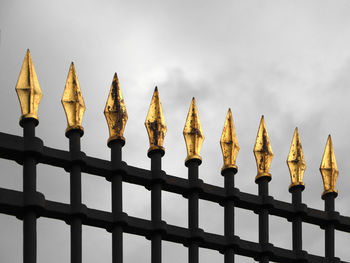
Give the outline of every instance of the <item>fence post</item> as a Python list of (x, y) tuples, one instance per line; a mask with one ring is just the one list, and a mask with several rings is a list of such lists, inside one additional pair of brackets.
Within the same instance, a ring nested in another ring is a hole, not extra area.
[(36, 193), (36, 179), (37, 149), (37, 142), (35, 139), (35, 128), (39, 123), (37, 113), (42, 94), (29, 49), (28, 49), (25, 56), (22, 67), (16, 86), (16, 90), (21, 108), (22, 115), (20, 119), (20, 125), (23, 129), (24, 145), (23, 168), (23, 202), (24, 206), (23, 217), (23, 263), (36, 263), (37, 253), (37, 236), (36, 223), (38, 214), (35, 207)]
[[(234, 201), (232, 200), (227, 200), (225, 201), (224, 214), (224, 227), (225, 237), (228, 239), (233, 237), (235, 233), (235, 222), (234, 220), (235, 216), (234, 205)], [(222, 171), (222, 175), (224, 176), (224, 185), (226, 192), (229, 192), (231, 188), (232, 190), (235, 186), (234, 181), (234, 175), (236, 174), (237, 170), (231, 169), (229, 168)], [(227, 263), (234, 263), (235, 261), (234, 250), (233, 248), (229, 248), (225, 250), (224, 255), (224, 262)]]
[[(306, 167), (300, 137), (298, 132), (298, 128), (295, 128), (291, 146), (290, 151), (287, 158), (287, 163), (289, 170), (291, 178), (291, 183), (289, 187), (289, 191), (292, 195), (292, 204), (296, 210), (299, 209), (302, 204), (302, 192), (305, 187), (303, 181), (303, 177)], [(302, 249), (302, 219), (300, 214), (298, 214), (299, 210), (296, 215), (291, 219), (292, 223), (292, 247), (294, 252), (300, 252)]]
[[(126, 142), (121, 139), (116, 139), (112, 140), (107, 143), (111, 150), (111, 162), (112, 168), (114, 172), (111, 176), (111, 182), (112, 204), (112, 212), (114, 220), (118, 220), (118, 217), (122, 214), (123, 210), (122, 205), (122, 175), (118, 169), (121, 165), (122, 157), (122, 148)], [(118, 223), (113, 226), (112, 231), (112, 263), (123, 263), (123, 228), (121, 224)]]
[(190, 232), (189, 249), (189, 263), (199, 263), (199, 243), (201, 230), (198, 223), (199, 219), (199, 198), (200, 182), (198, 178), (198, 173), (199, 165), (203, 162), (200, 153), (201, 147), (204, 140), (204, 137), (200, 122), (198, 111), (196, 105), (195, 100), (193, 97), (183, 132), (186, 144), (188, 154), (185, 162), (185, 166), (188, 167), (188, 180), (190, 191), (188, 194), (188, 227)]
[[(160, 150), (152, 150), (147, 154), (151, 160), (151, 169), (152, 175), (155, 179), (152, 183), (150, 190), (151, 190), (151, 219), (155, 226), (161, 223), (161, 183), (159, 180), (162, 175), (160, 174), (161, 170), (161, 158), (164, 154), (164, 151)], [(162, 238), (161, 233), (158, 228), (158, 231), (152, 233), (151, 240), (151, 263), (161, 263), (162, 256), (161, 243)], [(158, 179), (154, 177), (158, 177)]]
[[(260, 122), (260, 123), (255, 145), (253, 151), (256, 159), (257, 169), (258, 172), (255, 181), (258, 185), (258, 194), (263, 202), (265, 201), (268, 196), (268, 184), (271, 180), (271, 175), (269, 171), (273, 155), (273, 154), (265, 123), (263, 115)], [(260, 208), (258, 212), (259, 216), (259, 243), (262, 249), (266, 248), (269, 242), (269, 213), (265, 203), (262, 208)], [(263, 254), (258, 261), (261, 263), (268, 263), (269, 261), (268, 255), (263, 252)]]
[[(220, 141), (221, 148), (223, 156), (223, 166), (220, 173), (224, 176), (224, 186), (227, 196), (227, 197), (224, 203), (224, 230), (226, 239), (228, 240), (234, 237), (235, 231), (235, 223), (234, 218), (235, 214), (234, 209), (234, 201), (230, 195), (235, 186), (234, 175), (237, 173), (238, 169), (236, 164), (236, 160), (239, 149), (238, 141), (236, 135), (235, 129), (232, 116), (231, 109), (229, 109), (226, 117), (224, 126), (222, 134)], [(234, 253), (234, 249), (232, 247), (225, 249), (224, 256), (224, 263), (234, 263), (235, 259)]]
[(123, 227), (122, 218), (123, 214), (122, 201), (122, 167), (122, 148), (125, 144), (125, 139), (123, 135), (128, 117), (117, 74), (115, 72), (105, 107), (104, 113), (109, 130), (109, 138), (107, 143), (111, 150), (111, 160), (112, 172), (111, 176), (112, 208), (113, 221), (112, 232), (112, 263), (123, 263)]
[[(27, 205), (23, 215), (23, 263), (36, 263), (37, 255), (37, 215), (34, 208)], [(26, 153), (23, 160), (23, 193), (24, 203), (34, 199), (33, 198), (36, 193), (36, 165), (37, 161), (34, 155), (29, 153)], [(20, 122), (23, 129), (24, 144), (30, 145), (33, 141), (35, 137), (35, 127), (38, 123), (37, 119), (31, 118), (25, 118)]]
[(71, 228), (71, 263), (82, 263), (82, 193), (81, 170), (82, 161), (80, 139), (84, 135), (84, 130), (82, 126), (82, 118), (85, 110), (85, 106), (73, 61), (70, 66), (64, 91), (61, 101), (66, 114), (67, 122), (66, 136), (69, 140), (69, 147), (71, 162), (69, 169), (70, 175), (70, 191), (71, 217), (69, 221)]
[[(297, 252), (302, 250), (302, 219), (300, 215), (297, 215), (292, 218), (292, 247), (294, 252)], [(289, 191), (291, 192), (292, 196), (292, 203), (294, 207), (299, 207), (302, 203), (302, 192), (304, 188), (304, 187), (300, 185), (296, 185), (296, 186), (291, 187)]]
[[(337, 197), (338, 193), (336, 189), (336, 182), (338, 175), (339, 171), (337, 165), (334, 152), (331, 136), (329, 134), (327, 141), (322, 160), (320, 167), (320, 170), (322, 177), (324, 185), (324, 190), (322, 194), (322, 199), (324, 199), (325, 205), (325, 211), (328, 213), (329, 217), (333, 217), (335, 210), (335, 198)], [(325, 225), (325, 255), (326, 259), (330, 260), (331, 263), (335, 256), (335, 229), (334, 222), (330, 221)]]
[[(325, 227), (325, 255), (326, 259), (333, 259), (335, 255), (335, 230), (334, 223), (328, 223)], [(325, 211), (329, 213), (330, 214), (335, 211), (335, 202), (336, 194), (332, 193), (328, 193), (323, 196), (323, 197), (325, 204)]]
[(151, 191), (151, 219), (154, 228), (151, 237), (151, 263), (161, 263), (162, 257), (162, 247), (161, 243), (162, 239), (161, 203), (162, 199), (162, 183), (164, 179), (164, 176), (161, 169), (161, 159), (165, 152), (163, 145), (164, 139), (167, 129), (157, 87), (155, 87), (148, 113), (145, 122), (150, 144), (148, 151), (148, 156), (151, 160), (151, 171), (152, 177), (150, 189)]

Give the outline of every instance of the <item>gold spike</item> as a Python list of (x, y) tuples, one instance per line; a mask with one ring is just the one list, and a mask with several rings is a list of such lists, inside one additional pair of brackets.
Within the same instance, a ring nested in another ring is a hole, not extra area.
[(117, 73), (115, 73), (111, 86), (108, 98), (106, 104), (104, 112), (105, 117), (107, 121), (110, 136), (108, 140), (108, 143), (114, 140), (120, 139), (125, 142), (125, 138), (123, 136), (124, 131), (128, 117), (122, 94), (120, 87), (118, 78)]
[(333, 147), (331, 137), (329, 134), (325, 149), (322, 161), (320, 167), (320, 171), (322, 175), (324, 186), (324, 190), (322, 194), (322, 198), (325, 194), (331, 193), (335, 193), (336, 194), (339, 192), (335, 189), (336, 185), (336, 181), (339, 173), (337, 165)]
[(295, 186), (299, 185), (304, 186), (303, 180), (303, 176), (305, 171), (306, 165), (303, 152), (301, 143), (298, 131), (298, 128), (295, 128), (295, 130), (291, 145), (289, 154), (287, 160), (287, 164), (290, 172), (291, 180), (291, 184), (289, 187), (289, 189)]
[(164, 149), (163, 145), (164, 139), (167, 129), (163, 113), (162, 106), (160, 101), (159, 94), (157, 87), (155, 88), (150, 106), (146, 119), (145, 124), (148, 134), (149, 138), (150, 146), (148, 150), (148, 153), (154, 150), (161, 150), (164, 155)]
[(255, 181), (262, 177), (267, 177), (271, 178), (271, 173), (270, 175), (269, 171), (273, 156), (273, 154), (271, 146), (266, 127), (263, 115), (260, 122), (259, 129), (257, 135), (256, 142), (254, 147), (254, 151), (253, 151), (255, 156), (257, 167), (257, 175), (255, 179)]
[(202, 157), (201, 159), (200, 153), (201, 147), (204, 140), (204, 135), (202, 130), (198, 112), (196, 105), (195, 98), (193, 98), (190, 107), (185, 125), (183, 132), (184, 137), (185, 139), (187, 150), (187, 157), (185, 160), (185, 165), (189, 160), (194, 159), (198, 159), (201, 163)]
[(222, 152), (223, 156), (223, 160), (224, 164), (222, 168), (222, 171), (226, 169), (232, 168), (237, 171), (236, 160), (240, 147), (239, 148), (238, 141), (236, 135), (234, 124), (232, 116), (231, 109), (229, 109), (226, 118), (220, 142)]
[(28, 118), (32, 118), (38, 120), (37, 114), (40, 101), (42, 97), (42, 94), (38, 80), (29, 49), (28, 48), (25, 56), (20, 74), (15, 88), (17, 93), (21, 108), (22, 114), (20, 120), (20, 124), (23, 119)]
[(85, 109), (85, 104), (82, 95), (77, 75), (73, 61), (70, 66), (63, 95), (61, 101), (65, 111), (67, 120), (67, 124), (66, 133), (71, 130), (75, 129), (79, 130), (83, 132), (84, 130), (82, 126), (82, 120)]

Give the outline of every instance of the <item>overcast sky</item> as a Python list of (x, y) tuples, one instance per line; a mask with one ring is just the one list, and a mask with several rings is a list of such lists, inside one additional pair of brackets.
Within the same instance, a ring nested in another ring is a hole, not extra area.
[[(243, 191), (258, 193), (254, 180), (256, 169), (253, 148), (260, 119), (264, 113), (274, 155), (271, 170), (273, 178), (270, 184), (271, 194), (277, 199), (290, 201), (288, 189), (290, 179), (286, 161), (295, 126), (299, 127), (306, 163), (304, 201), (308, 206), (323, 209), (321, 195), (323, 186), (319, 168), (328, 133), (332, 137), (339, 169), (337, 210), (350, 216), (350, 177), (349, 147), (350, 113), (350, 1), (271, 0), (171, 1), (167, 0), (151, 1), (20, 1), (0, 0), (0, 107), (1, 131), (21, 135), (22, 131), (18, 124), (20, 110), (15, 87), (26, 49), (30, 49), (43, 95), (38, 114), (40, 121), (36, 134), (49, 146), (68, 150), (68, 142), (64, 135), (66, 119), (60, 102), (70, 63), (74, 60), (86, 107), (83, 123), (85, 134), (82, 140), (82, 150), (91, 156), (108, 159), (110, 151), (107, 147), (108, 131), (103, 112), (114, 72), (118, 73), (129, 117), (125, 132), (124, 160), (131, 165), (149, 168), (149, 160), (146, 155), (149, 145), (144, 123), (154, 87), (158, 86), (168, 129), (165, 139), (166, 154), (163, 159), (163, 169), (172, 175), (187, 178), (187, 171), (184, 165), (186, 150), (182, 132), (191, 99), (195, 95), (205, 138), (202, 149), (203, 164), (200, 168), (200, 178), (209, 183), (222, 186), (224, 181), (220, 174), (222, 158), (219, 142), (227, 110), (232, 109), (240, 150), (237, 160), (239, 172), (236, 176), (236, 186)], [(40, 218), (38, 222), (38, 262), (69, 262), (69, 227), (62, 222)], [(0, 215), (0, 262), (20, 263), (22, 259), (22, 222), (13, 217)], [(61, 169), (38, 165), (38, 190), (44, 193), (47, 199), (69, 203), (69, 176)], [(104, 230), (83, 227), (83, 261), (87, 263), (98, 262), (111, 262), (111, 235)], [(110, 211), (110, 185), (104, 179), (83, 175), (83, 201), (90, 207)], [(150, 219), (150, 193), (143, 188), (124, 184), (124, 209), (128, 214)], [(187, 227), (187, 201), (180, 196), (163, 193), (163, 219), (172, 224)], [(150, 262), (150, 242), (144, 238), (125, 234), (124, 262)], [(223, 210), (219, 205), (200, 201), (200, 226), (207, 232), (223, 233)], [(236, 232), (243, 239), (258, 241), (257, 217), (253, 212), (237, 210)], [(291, 225), (287, 220), (270, 217), (271, 241), (275, 246), (291, 249)], [(20, 190), (22, 186), (21, 167), (12, 162), (1, 160), (0, 187)], [(314, 254), (323, 255), (324, 233), (317, 227), (304, 224), (304, 249)], [(163, 242), (163, 259), (164, 263), (187, 262), (187, 249), (181, 245)], [(348, 247), (350, 235), (336, 232), (336, 256), (350, 262)], [(223, 262), (223, 257), (219, 252), (200, 249), (200, 263)], [(250, 258), (237, 257), (237, 262), (255, 262)]]

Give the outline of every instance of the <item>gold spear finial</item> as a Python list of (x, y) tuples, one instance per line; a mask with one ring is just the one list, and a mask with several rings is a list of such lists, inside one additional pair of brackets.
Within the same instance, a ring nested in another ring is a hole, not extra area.
[(37, 114), (40, 101), (42, 97), (42, 94), (38, 80), (29, 49), (27, 50), (23, 63), (16, 86), (16, 90), (21, 107), (22, 115), (20, 119), (20, 124), (23, 119), (28, 118), (32, 118), (37, 120), (38, 123), (38, 118)]
[(148, 152), (149, 154), (153, 150), (161, 150), (164, 155), (164, 149), (163, 145), (164, 139), (167, 129), (163, 113), (162, 107), (159, 96), (158, 88), (155, 87), (148, 113), (145, 121), (145, 125), (148, 133), (150, 145)]
[(125, 139), (123, 136), (124, 131), (128, 117), (124, 101), (120, 87), (118, 78), (117, 73), (115, 73), (111, 86), (108, 98), (106, 104), (104, 112), (105, 117), (108, 125), (109, 131), (110, 136), (108, 140), (108, 143), (114, 140), (119, 139), (125, 141)]
[(192, 159), (197, 159), (200, 163), (202, 159), (200, 153), (201, 147), (204, 140), (204, 136), (201, 125), (198, 112), (196, 105), (195, 98), (192, 98), (192, 100), (187, 117), (187, 118), (183, 132), (184, 137), (185, 139), (187, 150), (187, 157), (185, 160), (185, 166), (188, 161)]
[(221, 171), (231, 168), (237, 171), (236, 160), (240, 147), (239, 148), (238, 141), (236, 135), (234, 124), (232, 116), (231, 109), (229, 109), (226, 118), (221, 138), (220, 143), (223, 156), (223, 160), (224, 164)]
[(77, 75), (73, 61), (70, 66), (67, 78), (63, 95), (61, 101), (66, 114), (67, 122), (66, 135), (68, 131), (75, 129), (75, 130), (85, 131), (82, 126), (82, 120), (85, 109), (85, 105), (81, 91)]
[(264, 119), (264, 116), (262, 116), (261, 119), (255, 145), (254, 148), (254, 152), (253, 150), (255, 156), (257, 167), (257, 175), (255, 179), (255, 181), (262, 177), (267, 177), (271, 178), (271, 173), (270, 175), (269, 171), (273, 156), (273, 154), (271, 146), (266, 127)]
[(304, 186), (303, 180), (303, 176), (305, 171), (306, 165), (303, 152), (301, 143), (298, 131), (298, 128), (295, 128), (294, 134), (291, 145), (289, 154), (287, 159), (287, 163), (290, 173), (291, 179), (291, 183), (289, 187), (289, 189), (293, 187), (299, 185)]
[(335, 193), (336, 194), (339, 192), (335, 189), (336, 185), (336, 181), (338, 176), (339, 171), (337, 165), (331, 137), (329, 134), (327, 141), (324, 153), (320, 167), (320, 171), (322, 175), (324, 186), (324, 190), (322, 194), (322, 198), (325, 194), (331, 193)]

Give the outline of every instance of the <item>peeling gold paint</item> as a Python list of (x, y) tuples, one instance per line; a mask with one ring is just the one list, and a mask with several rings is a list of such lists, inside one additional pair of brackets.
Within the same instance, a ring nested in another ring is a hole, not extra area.
[(123, 135), (126, 124), (128, 117), (124, 101), (120, 87), (118, 78), (115, 72), (111, 86), (108, 98), (106, 104), (104, 112), (108, 127), (110, 136), (108, 140), (108, 143), (113, 140), (120, 139), (126, 141)]
[(20, 121), (26, 118), (33, 118), (38, 120), (38, 116), (37, 114), (40, 101), (42, 97), (42, 93), (40, 87), (29, 49), (28, 49), (25, 56), (20, 74), (15, 88), (17, 93), (21, 108), (22, 115), (21, 116)]
[(164, 139), (167, 129), (159, 96), (158, 88), (156, 87), (153, 94), (152, 99), (146, 119), (145, 124), (148, 133), (150, 145), (148, 152), (155, 150), (162, 150), (164, 153), (164, 146), (163, 148)]
[(223, 163), (222, 171), (226, 169), (232, 168), (236, 170), (237, 170), (236, 161), (236, 160), (240, 147), (239, 147), (232, 116), (231, 109), (229, 109), (226, 117), (224, 127), (223, 129), (221, 138), (220, 143), (223, 156), (223, 160), (224, 164)]
[(304, 186), (303, 177), (306, 167), (306, 165), (303, 152), (301, 143), (298, 131), (298, 128), (295, 128), (295, 130), (291, 145), (289, 154), (287, 160), (287, 164), (290, 172), (291, 180), (291, 185), (288, 187), (290, 188), (294, 186), (300, 185)]
[(266, 127), (264, 119), (264, 116), (262, 116), (260, 123), (258, 132), (255, 145), (254, 148), (254, 155), (256, 160), (257, 168), (257, 175), (255, 179), (256, 180), (262, 177), (270, 177), (271, 179), (271, 174), (269, 173), (271, 162), (272, 162), (273, 154), (271, 146)]
[(61, 101), (65, 111), (67, 120), (67, 127), (66, 132), (73, 129), (77, 129), (83, 131), (82, 122), (83, 115), (85, 111), (85, 105), (81, 91), (76, 71), (73, 61), (70, 66), (64, 91)]
[(184, 137), (185, 139), (187, 150), (187, 158), (185, 159), (185, 163), (190, 160), (193, 159), (197, 159), (201, 161), (202, 159), (200, 155), (200, 152), (202, 144), (204, 140), (204, 136), (201, 125), (198, 112), (196, 105), (195, 98), (193, 98), (190, 107), (185, 125), (183, 132)]
[(322, 196), (323, 196), (328, 193), (335, 193), (337, 194), (338, 192), (335, 187), (336, 187), (336, 183), (339, 172), (332, 143), (331, 137), (329, 134), (327, 141), (324, 153), (320, 167), (320, 171), (323, 179), (324, 189)]

